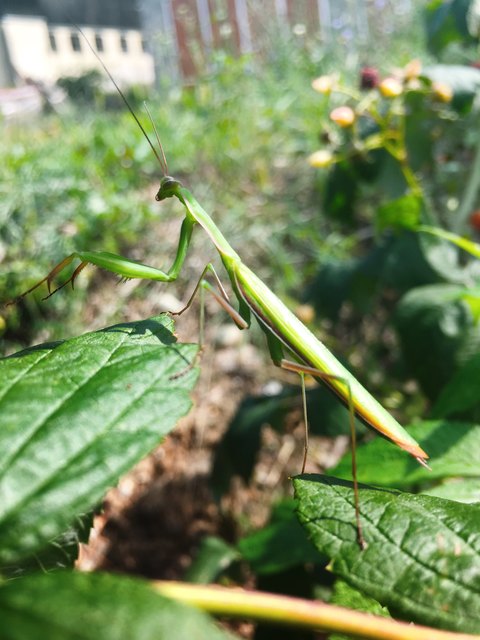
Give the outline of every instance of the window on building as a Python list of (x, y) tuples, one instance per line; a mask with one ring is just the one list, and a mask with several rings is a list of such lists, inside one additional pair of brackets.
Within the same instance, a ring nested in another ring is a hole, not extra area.
[(51, 50), (55, 52), (57, 51), (57, 44), (56, 39), (54, 33), (50, 31), (48, 35), (49, 35), (49, 41)]
[(78, 34), (74, 32), (73, 31), (70, 35), (71, 46), (72, 46), (73, 51), (78, 52), (82, 51), (81, 50), (81, 45), (80, 38)]
[(95, 34), (95, 46), (98, 52), (103, 52), (104, 50), (103, 38), (102, 37), (100, 34)]
[(120, 47), (122, 52), (127, 53), (128, 51), (128, 45), (126, 37), (124, 34), (121, 34), (120, 39)]
[(147, 42), (145, 38), (142, 38), (141, 41), (141, 48), (144, 53), (147, 53), (148, 51), (148, 46)]

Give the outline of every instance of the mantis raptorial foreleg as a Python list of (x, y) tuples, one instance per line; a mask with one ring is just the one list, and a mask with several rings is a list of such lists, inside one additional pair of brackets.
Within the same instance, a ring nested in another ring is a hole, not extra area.
[[(125, 279), (137, 278), (165, 282), (171, 282), (177, 279), (188, 250), (195, 221), (187, 215), (183, 222), (181, 230), (175, 259), (170, 269), (166, 272), (154, 267), (133, 261), (119, 255), (102, 251), (85, 251), (75, 252), (66, 257), (49, 272), (46, 277), (39, 281), (29, 289), (18, 296), (7, 304), (16, 303), (45, 283), (49, 294), (42, 299), (47, 299), (55, 293), (69, 284), (73, 287), (76, 279), (80, 272), (89, 264), (96, 266), (118, 275)], [(70, 277), (52, 291), (51, 285), (55, 278), (77, 258), (80, 262)]]

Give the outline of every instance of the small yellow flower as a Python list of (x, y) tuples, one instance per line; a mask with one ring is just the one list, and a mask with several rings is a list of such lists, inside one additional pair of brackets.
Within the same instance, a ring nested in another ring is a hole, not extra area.
[(453, 92), (451, 87), (445, 83), (437, 82), (432, 83), (432, 89), (433, 95), (437, 100), (444, 103), (448, 103), (452, 101), (453, 96)]
[(326, 95), (330, 94), (334, 85), (334, 81), (333, 77), (328, 75), (324, 75), (319, 77), (312, 81), (312, 88), (316, 91), (322, 94)]
[(418, 78), (421, 72), (422, 68), (422, 64), (420, 60), (416, 59), (411, 59), (404, 68), (404, 76), (406, 80), (412, 80)]
[(310, 155), (309, 159), (309, 163), (312, 167), (321, 168), (325, 168), (331, 165), (334, 161), (334, 155), (330, 151), (326, 149), (321, 149)]
[(397, 97), (403, 93), (403, 86), (401, 82), (395, 78), (391, 77), (383, 79), (378, 86), (381, 93), (384, 97), (389, 98)]
[(332, 110), (330, 114), (330, 119), (334, 122), (339, 126), (343, 128), (348, 128), (354, 123), (355, 119), (355, 113), (351, 107), (345, 106), (341, 106)]

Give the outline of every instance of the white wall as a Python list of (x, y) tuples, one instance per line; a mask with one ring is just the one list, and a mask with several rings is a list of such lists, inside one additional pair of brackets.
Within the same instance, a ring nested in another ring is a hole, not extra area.
[[(30, 78), (50, 84), (54, 84), (59, 77), (67, 75), (79, 75), (88, 70), (97, 69), (104, 74), (101, 64), (92, 52), (83, 38), (73, 26), (54, 26), (49, 29), (44, 18), (7, 15), (2, 19), (2, 25), (8, 50), (12, 64), (19, 75), (23, 78)], [(120, 85), (150, 85), (155, 82), (153, 57), (142, 49), (142, 34), (136, 30), (119, 30), (111, 28), (96, 28), (81, 26), (90, 43), (95, 47), (95, 34), (101, 36), (103, 43), (103, 52), (99, 52), (102, 60)], [(74, 51), (71, 42), (71, 33), (78, 34), (81, 51)], [(128, 51), (122, 52), (120, 41), (121, 34), (125, 37)], [(56, 44), (56, 51), (52, 50), (49, 33), (53, 34)]]
[(29, 77), (35, 79), (45, 79), (50, 76), (49, 61), (49, 50), (48, 29), (45, 21), (34, 17), (20, 17), (6, 15), (2, 21), (6, 44), (12, 65), (17, 73), (24, 77)]

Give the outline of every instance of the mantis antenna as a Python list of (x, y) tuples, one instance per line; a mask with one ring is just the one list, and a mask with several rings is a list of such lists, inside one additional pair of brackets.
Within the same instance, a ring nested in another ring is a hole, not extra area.
[(147, 113), (155, 134), (156, 139), (160, 149), (163, 161), (164, 176), (168, 176), (168, 167), (166, 157), (164, 151), (163, 146), (160, 139), (157, 128), (153, 119), (150, 111), (146, 101), (144, 101), (144, 107)]
[[(139, 127), (153, 152), (159, 164), (164, 176), (168, 176), (168, 169), (165, 154), (156, 129), (154, 124), (155, 133), (161, 152), (161, 156), (157, 151), (136, 114), (130, 105), (125, 95), (101, 58), (95, 50), (85, 34), (78, 24), (73, 23), (86, 42), (89, 48), (101, 65), (114, 85), (125, 105)], [(150, 113), (147, 107), (147, 112), (152, 123), (153, 123)]]

